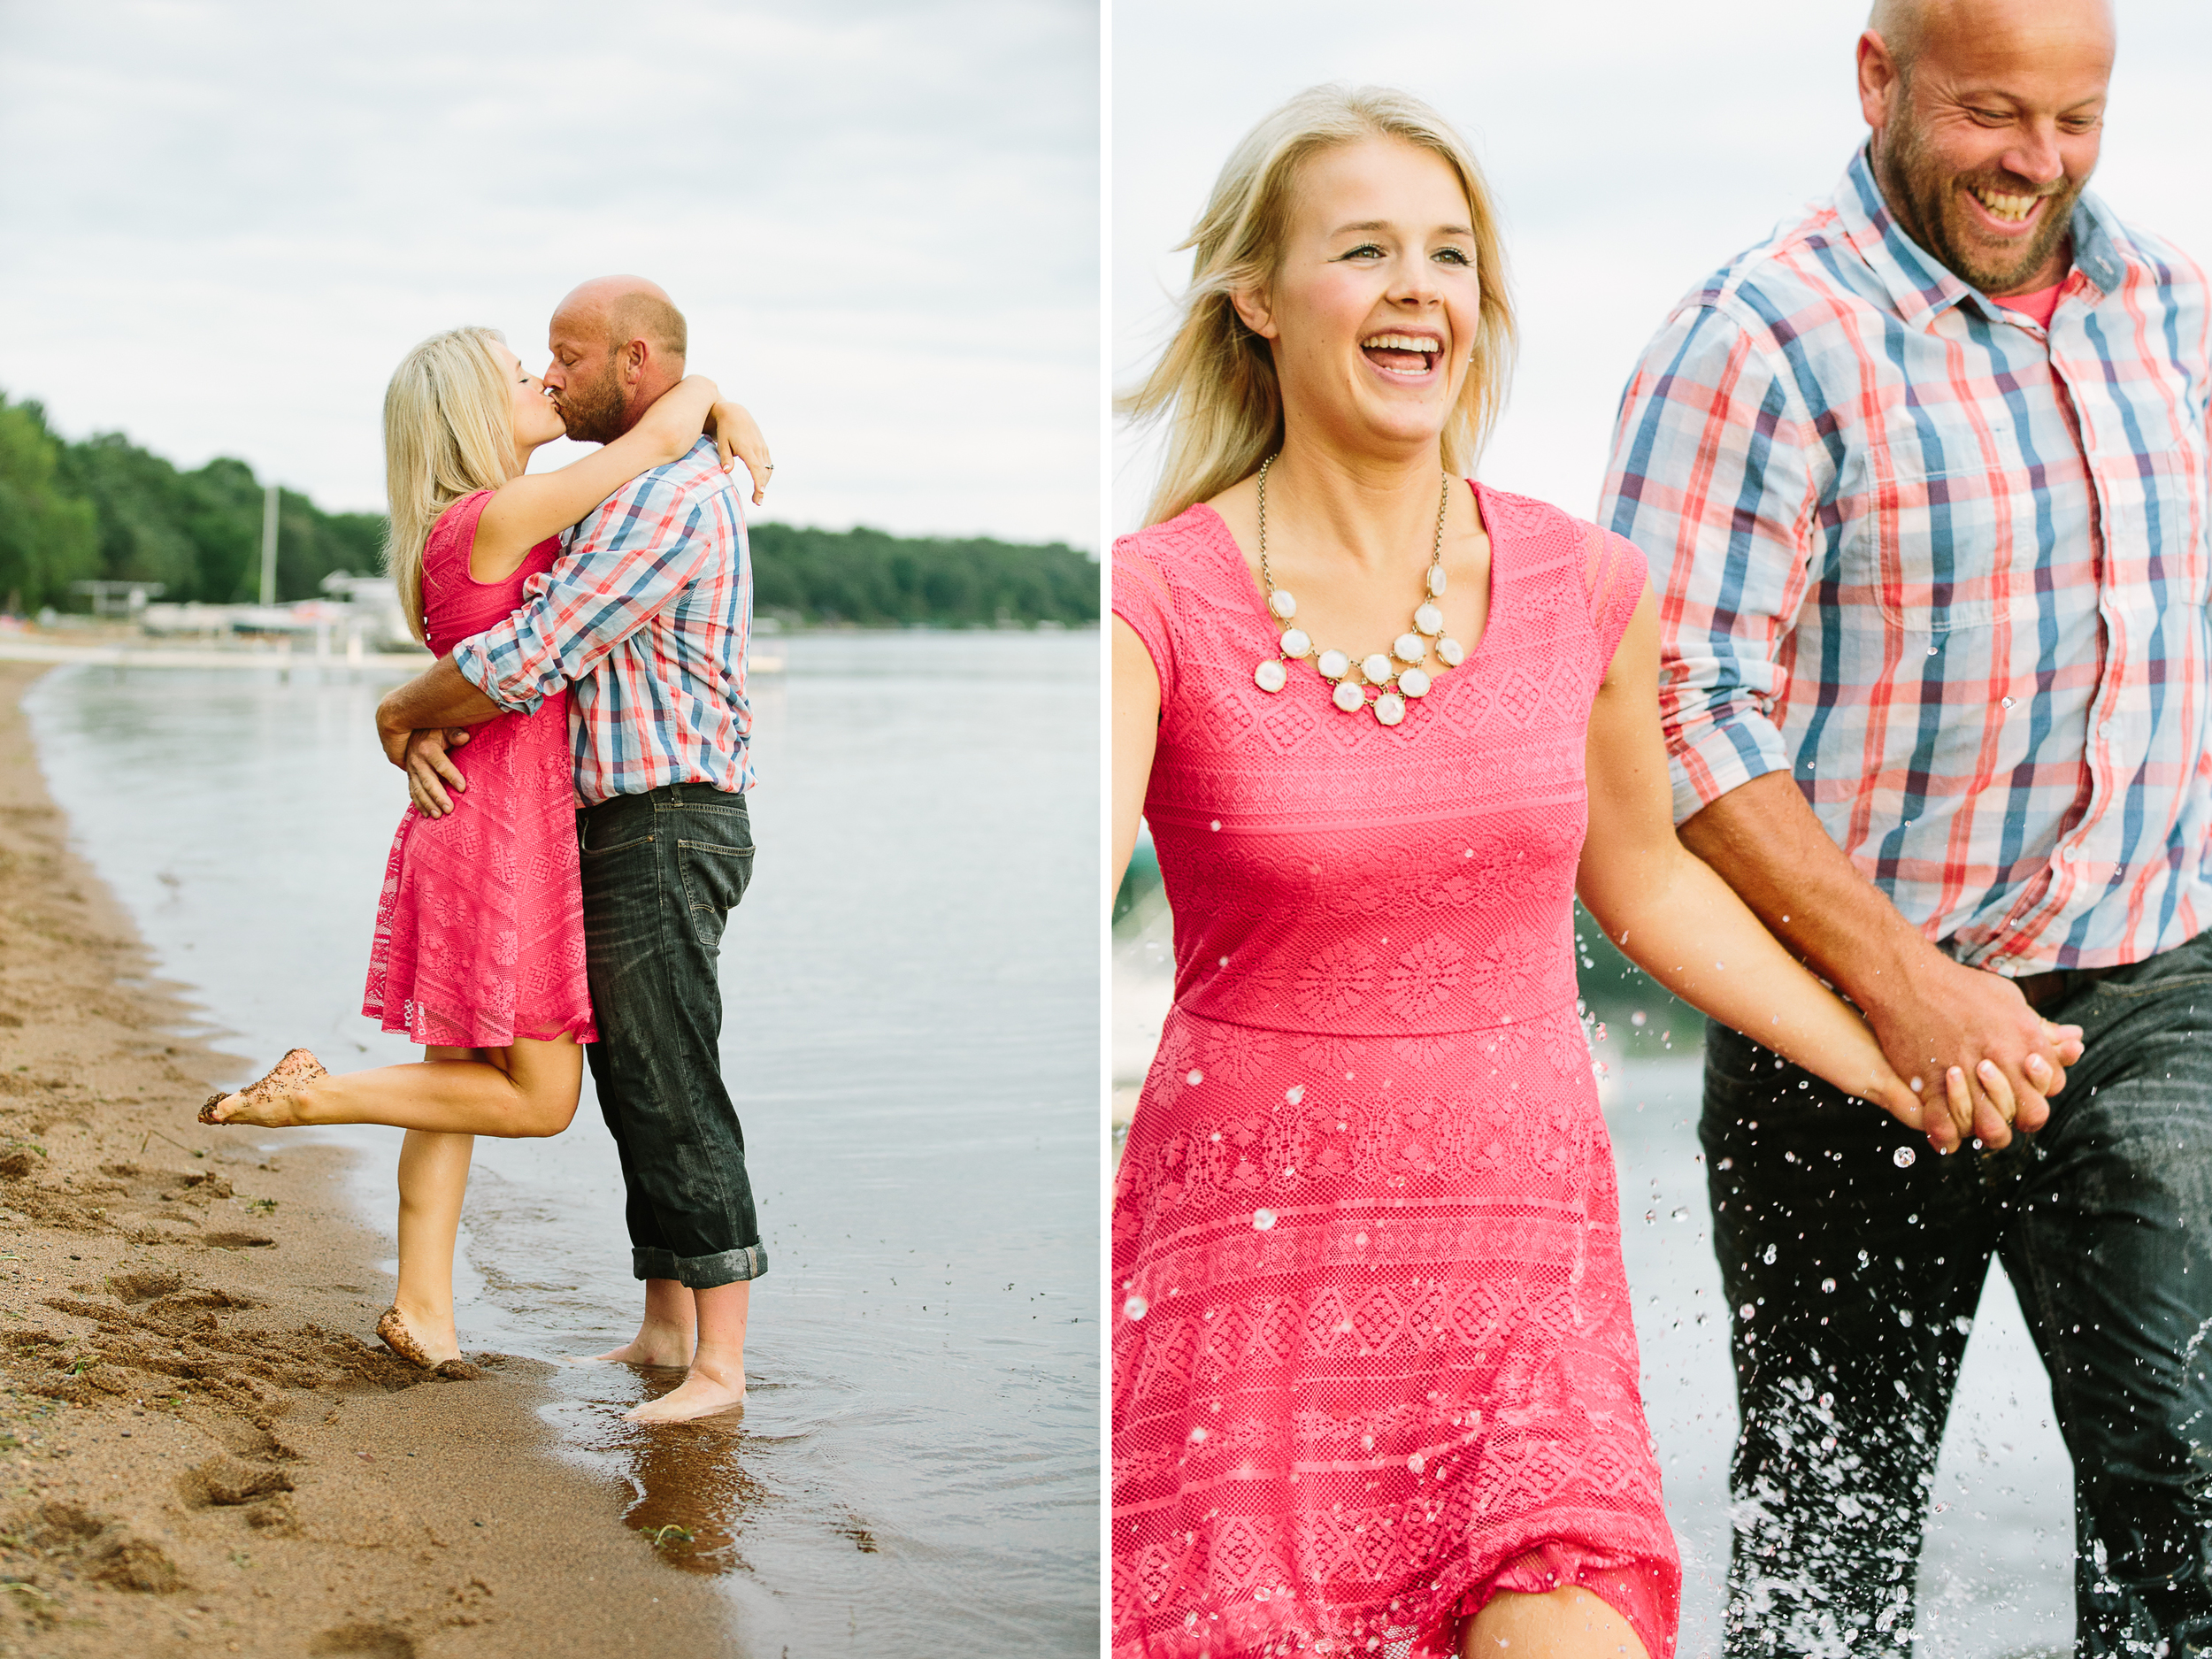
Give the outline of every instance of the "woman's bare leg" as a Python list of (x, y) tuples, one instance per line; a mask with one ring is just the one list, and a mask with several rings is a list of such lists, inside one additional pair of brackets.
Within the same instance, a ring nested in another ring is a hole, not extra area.
[(420, 1355), (434, 1365), (460, 1354), (453, 1312), (452, 1273), (457, 1229), (475, 1139), (472, 1135), (411, 1130), (405, 1135), (398, 1163), (398, 1286), (393, 1303)]
[(1626, 1620), (1611, 1605), (1586, 1589), (1566, 1588), (1542, 1594), (1500, 1593), (1466, 1624), (1459, 1650), (1465, 1659), (1648, 1659), (1647, 1649)]
[(518, 1039), (508, 1048), (426, 1048), (425, 1061), (340, 1075), (327, 1075), (288, 1092), (227, 1095), (213, 1110), (213, 1122), (270, 1127), (371, 1122), (431, 1133), (509, 1137), (557, 1135), (568, 1126), (577, 1105), (583, 1065), (582, 1049), (572, 1035), (548, 1041)]

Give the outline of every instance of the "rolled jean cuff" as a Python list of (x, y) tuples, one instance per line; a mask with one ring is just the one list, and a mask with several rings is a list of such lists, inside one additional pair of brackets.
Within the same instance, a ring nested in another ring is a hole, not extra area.
[(634, 1277), (638, 1279), (672, 1279), (692, 1289), (711, 1288), (731, 1283), (749, 1280), (764, 1275), (767, 1268), (764, 1248), (757, 1244), (698, 1257), (680, 1258), (663, 1248), (634, 1247)]

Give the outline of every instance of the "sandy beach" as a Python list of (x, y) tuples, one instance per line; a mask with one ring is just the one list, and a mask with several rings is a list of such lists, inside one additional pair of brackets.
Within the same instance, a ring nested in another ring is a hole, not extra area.
[(538, 1417), (544, 1363), (475, 1353), (449, 1375), (426, 1377), (375, 1346), (370, 1331), (388, 1298), (388, 1242), (349, 1213), (338, 1149), (304, 1145), (278, 1156), (193, 1118), (211, 1087), (246, 1076), (250, 1063), (179, 1035), (195, 1011), (157, 982), (127, 918), (68, 846), (68, 826), (48, 797), (18, 703), (40, 665), (1, 664), (0, 685), (0, 1655), (531, 1655), (739, 1653), (725, 1599), (681, 1563), (682, 1528), (651, 1541), (625, 1484), (561, 1463)]

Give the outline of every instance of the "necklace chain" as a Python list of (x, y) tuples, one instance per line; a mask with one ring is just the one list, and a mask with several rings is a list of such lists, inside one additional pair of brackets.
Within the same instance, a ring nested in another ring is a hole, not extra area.
[[(1442, 616), (1435, 603), (1447, 590), (1440, 551), (1448, 512), (1451, 480), (1448, 472), (1440, 484), (1439, 510), (1424, 600), (1413, 613), (1414, 631), (1399, 636), (1389, 654), (1377, 652), (1357, 662), (1346, 653), (1332, 649), (1314, 653), (1311, 638), (1291, 623), (1296, 613), (1296, 598), (1275, 584), (1268, 558), (1265, 480), (1278, 453), (1263, 459), (1257, 475), (1259, 565), (1269, 613), (1281, 627), (1277, 656), (1263, 661), (1255, 672), (1256, 683), (1271, 695), (1287, 684), (1286, 662), (1315, 655), (1317, 672), (1335, 684), (1331, 701), (1349, 714), (1366, 709), (1384, 726), (1394, 726), (1404, 718), (1406, 699), (1425, 696), (1432, 681), (1424, 665), (1432, 647), (1448, 669), (1464, 658), (1461, 646), (1443, 632)], [(1378, 694), (1371, 702), (1361, 685), (1376, 686)]]

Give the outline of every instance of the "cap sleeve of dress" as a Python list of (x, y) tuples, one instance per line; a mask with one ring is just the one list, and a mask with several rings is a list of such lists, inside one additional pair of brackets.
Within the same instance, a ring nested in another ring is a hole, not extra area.
[(1118, 539), (1113, 549), (1111, 606), (1113, 613), (1129, 625), (1150, 656), (1160, 684), (1160, 702), (1164, 711), (1172, 701), (1175, 681), (1175, 655), (1172, 641), (1172, 591), (1156, 549), (1148, 545), (1148, 538), (1141, 534)]
[(1601, 668), (1609, 664), (1647, 587), (1647, 562), (1641, 550), (1626, 538), (1594, 526), (1586, 526), (1588, 546), (1585, 569), (1585, 587), (1592, 622), (1597, 634)]
[(426, 596), (457, 570), (465, 575), (478, 524), (495, 492), (485, 488), (460, 497), (445, 508), (431, 528), (424, 548), (422, 564)]

